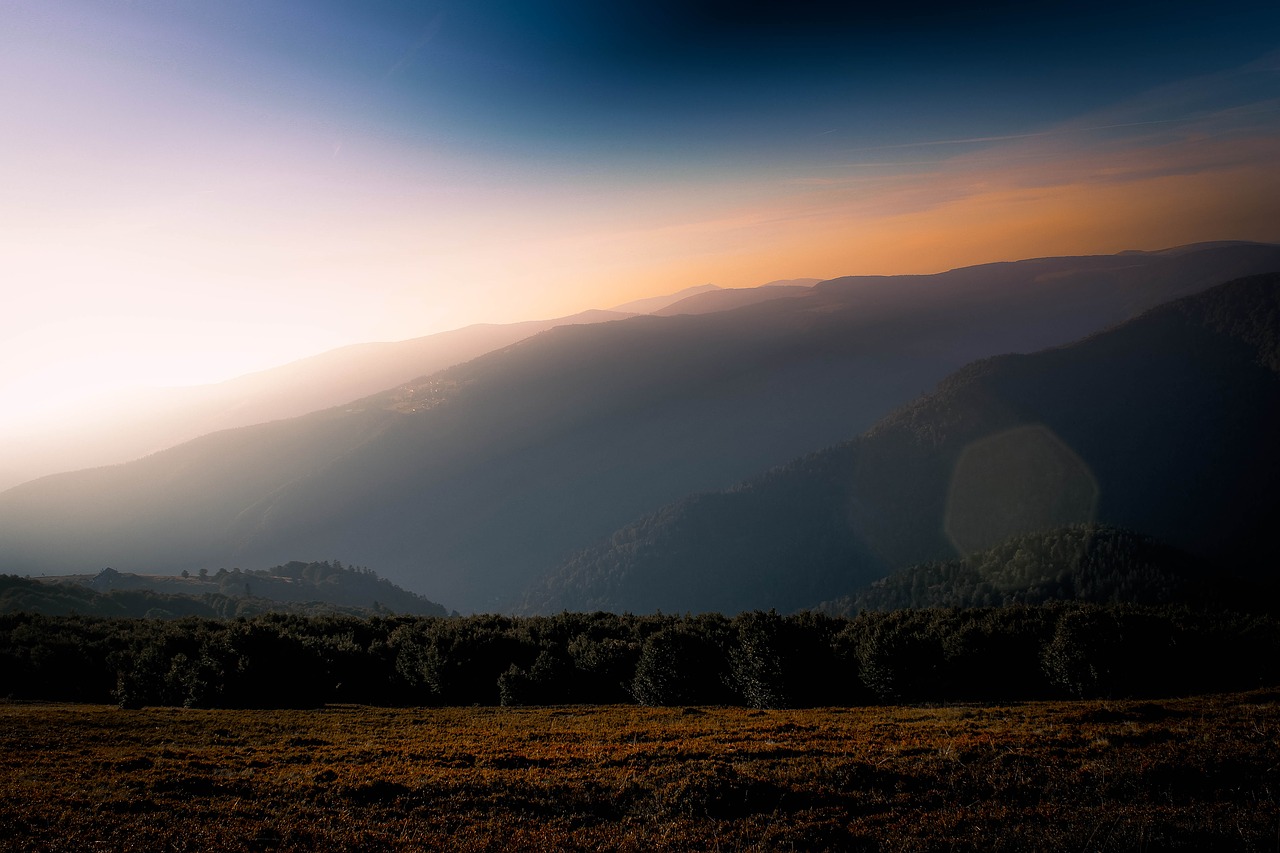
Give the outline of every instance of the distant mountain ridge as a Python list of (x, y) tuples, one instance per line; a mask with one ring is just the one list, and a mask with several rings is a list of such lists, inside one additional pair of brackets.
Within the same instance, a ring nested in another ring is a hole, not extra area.
[(719, 290), (718, 285), (708, 284), (693, 286), (681, 290), (675, 293), (643, 298), (635, 300), (613, 307), (610, 311), (619, 313), (640, 314), (652, 313), (695, 295), (711, 291)]
[(37, 433), (8, 436), (9, 446), (24, 448), (20, 458), (5, 461), (6, 469), (0, 471), (0, 490), (52, 473), (126, 462), (220, 430), (238, 428), (301, 415), (338, 405), (421, 375), (428, 374), (503, 347), (556, 325), (601, 322), (625, 318), (628, 314), (603, 311), (588, 311), (568, 317), (508, 324), (480, 324), (404, 341), (356, 344), (211, 385), (132, 392), (99, 400), (80, 417)]
[(698, 302), (695, 297), (721, 290), (711, 283), (640, 300), (606, 310), (589, 310), (557, 318), (502, 324), (478, 324), (403, 341), (365, 343), (345, 346), (286, 364), (210, 385), (131, 391), (100, 398), (61, 425), (23, 432), (6, 432), (0, 422), (0, 440), (23, 451), (8, 458), (0, 455), (0, 490), (50, 474), (130, 461), (213, 432), (299, 416), (343, 404), (472, 359), (556, 326), (608, 322), (690, 303), (685, 313), (706, 313), (789, 295), (778, 288), (817, 280), (774, 281), (760, 287), (725, 290), (720, 301)]
[(698, 314), (729, 310), (775, 299), (803, 295), (821, 280), (819, 279), (793, 279), (772, 282), (758, 287), (729, 289), (720, 288), (694, 294), (650, 312), (660, 316), (671, 316), (679, 314)]
[[(684, 612), (805, 608), (841, 596), (853, 596), (893, 570), (993, 547), (1010, 537), (1077, 523), (1099, 521), (1141, 532), (1185, 550), (1204, 562), (1274, 583), (1274, 523), (1280, 512), (1276, 483), (1280, 472), (1280, 273), (1238, 280), (1150, 311), (1137, 319), (1073, 344), (1028, 355), (1001, 356), (972, 363), (944, 380), (934, 392), (898, 409), (856, 440), (805, 457), (725, 492), (692, 496), (622, 528), (601, 544), (580, 552), (532, 589), (524, 605), (531, 612), (585, 609)], [(928, 581), (930, 570), (914, 569), (887, 582), (894, 586)], [(950, 603), (960, 591), (943, 589), (923, 600)], [(872, 606), (883, 597), (874, 587), (861, 598)]]
[(34, 579), (0, 575), (0, 613), (21, 611), (55, 615), (73, 614), (130, 618), (175, 618), (185, 616), (224, 618), (250, 616), (262, 613), (291, 613), (309, 615), (341, 614), (361, 616), (401, 614), (423, 616), (448, 616), (443, 606), (395, 586), (369, 570), (344, 566), (339, 562), (304, 563), (295, 561), (266, 570), (202, 572), (180, 576), (131, 574), (106, 568), (91, 576)]
[[(802, 454), (846, 440), (975, 357), (1062, 344), (1166, 301), (1245, 273), (1280, 269), (1280, 246), (1232, 244), (1182, 252), (1035, 260), (968, 268), (932, 276), (846, 278), (820, 283), (803, 294), (706, 314), (643, 316), (602, 324), (559, 326), (487, 355), (347, 404), (298, 418), (216, 433), (126, 465), (48, 478), (0, 493), (0, 566), (19, 572), (85, 571), (88, 566), (126, 565), (138, 571), (219, 565), (272, 565), (299, 555), (347, 553), (376, 566), (391, 580), (464, 611), (510, 607), (529, 583), (588, 543), (690, 493), (719, 490)], [(851, 592), (843, 582), (812, 588), (797, 607)], [(786, 607), (803, 586), (782, 581), (773, 606)]]
[(686, 288), (676, 293), (632, 301), (609, 309), (616, 312), (670, 316), (677, 314), (699, 314), (727, 310), (770, 300), (799, 294), (822, 280), (814, 278), (797, 278), (771, 281), (762, 285), (742, 288), (724, 288), (710, 283)]

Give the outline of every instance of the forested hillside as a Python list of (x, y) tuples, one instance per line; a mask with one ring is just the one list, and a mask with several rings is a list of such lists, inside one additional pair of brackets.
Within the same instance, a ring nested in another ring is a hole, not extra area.
[(950, 607), (961, 608), (1040, 604), (1052, 601), (1105, 603), (1213, 605), (1245, 610), (1274, 611), (1280, 604), (1280, 578), (1248, 578), (1137, 533), (1089, 523), (1015, 536), (993, 547), (951, 560), (929, 562), (894, 572), (855, 595), (824, 603), (818, 609), (831, 614), (852, 615), (865, 610), (889, 611), (898, 609)]
[(894, 412), (857, 440), (806, 457), (726, 492), (698, 495), (634, 522), (594, 548), (580, 552), (529, 594), (529, 611), (589, 609), (733, 612), (769, 606), (792, 610), (851, 595), (894, 570), (989, 548), (1012, 536), (1081, 523), (1100, 522), (1149, 535), (1235, 574), (1270, 578), (1280, 470), (1280, 393), (1277, 352), (1280, 274), (1238, 280), (1149, 312), (1140, 318), (1066, 347), (975, 362), (944, 380), (934, 392)]

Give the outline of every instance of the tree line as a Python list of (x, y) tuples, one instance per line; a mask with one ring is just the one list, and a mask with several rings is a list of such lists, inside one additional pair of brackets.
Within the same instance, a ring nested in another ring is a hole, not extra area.
[(196, 707), (309, 707), (334, 702), (392, 705), (532, 705), (572, 703), (709, 704), (771, 708), (909, 702), (1008, 701), (1060, 697), (1159, 696), (1252, 688), (1280, 683), (1280, 620), (1268, 615), (1162, 606), (1055, 604), (1036, 606), (867, 612), (850, 619), (815, 612), (680, 616), (568, 613), (543, 617), (355, 617), (266, 614), (250, 618), (157, 620), (0, 613), (0, 696), (21, 699)]

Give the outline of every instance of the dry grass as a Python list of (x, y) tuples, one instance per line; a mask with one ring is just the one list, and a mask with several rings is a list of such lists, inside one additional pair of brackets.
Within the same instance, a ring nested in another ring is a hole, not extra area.
[(314, 711), (122, 710), (97, 706), (0, 703), (0, 849), (85, 851), (529, 849), (714, 850), (1276, 850), (1280, 848), (1280, 692), (1163, 701), (775, 711), (617, 707), (386, 709), (343, 705)]

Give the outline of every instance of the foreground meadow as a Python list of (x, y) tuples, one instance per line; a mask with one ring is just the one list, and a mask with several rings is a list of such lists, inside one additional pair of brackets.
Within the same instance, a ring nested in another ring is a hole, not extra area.
[(526, 849), (723, 850), (1277, 850), (1280, 844), (1280, 691), (1150, 702), (1067, 702), (988, 706), (904, 707), (768, 711), (720, 708), (601, 707), (392, 709), (336, 705), (313, 711), (129, 710), (89, 705), (0, 703), (0, 849), (93, 851)]

